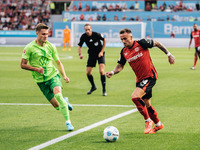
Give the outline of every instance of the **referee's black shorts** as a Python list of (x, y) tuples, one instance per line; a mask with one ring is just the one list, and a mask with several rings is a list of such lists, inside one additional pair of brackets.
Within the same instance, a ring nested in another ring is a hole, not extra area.
[(89, 54), (88, 56), (87, 67), (96, 67), (96, 63), (98, 60), (98, 64), (105, 64), (105, 52), (102, 57), (98, 57), (98, 55), (93, 55)]

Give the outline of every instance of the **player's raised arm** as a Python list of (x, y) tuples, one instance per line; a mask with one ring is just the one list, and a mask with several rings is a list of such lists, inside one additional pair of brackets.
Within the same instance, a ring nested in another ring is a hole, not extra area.
[(115, 67), (113, 71), (107, 72), (104, 74), (109, 78), (118, 73), (122, 70), (124, 66), (123, 65), (118, 63), (116, 67)]
[(157, 41), (154, 41), (154, 45), (152, 46), (155, 46), (159, 48), (161, 50), (168, 56), (168, 60), (170, 64), (174, 64), (175, 62), (175, 58), (167, 49), (164, 45)]

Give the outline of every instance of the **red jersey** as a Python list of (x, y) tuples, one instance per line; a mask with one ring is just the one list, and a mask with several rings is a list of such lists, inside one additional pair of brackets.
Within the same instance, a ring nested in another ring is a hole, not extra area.
[(126, 61), (128, 61), (132, 69), (135, 73), (136, 77), (136, 82), (139, 82), (146, 78), (151, 77), (153, 78), (154, 76), (157, 80), (157, 74), (156, 70), (153, 65), (152, 60), (151, 60), (148, 48), (152, 48), (153, 46), (153, 40), (147, 39), (142, 39), (137, 41), (136, 42), (135, 40), (133, 45), (130, 49), (126, 47), (123, 48), (121, 52), (121, 56), (119, 60), (118, 61), (119, 64), (124, 65), (125, 65)]
[(195, 49), (196, 48), (200, 46), (200, 31), (198, 28), (197, 31), (192, 31), (191, 34), (191, 39), (194, 38)]

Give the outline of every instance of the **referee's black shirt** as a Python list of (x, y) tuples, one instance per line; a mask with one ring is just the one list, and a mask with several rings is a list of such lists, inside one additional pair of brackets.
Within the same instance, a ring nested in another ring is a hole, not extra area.
[(80, 42), (78, 44), (81, 48), (84, 42), (85, 42), (88, 48), (89, 48), (88, 50), (88, 54), (93, 55), (98, 55), (99, 53), (102, 49), (102, 45), (101, 41), (104, 41), (104, 38), (102, 34), (96, 32), (92, 32), (92, 35), (90, 36), (89, 37), (86, 33), (82, 34), (81, 39), (80, 37)]

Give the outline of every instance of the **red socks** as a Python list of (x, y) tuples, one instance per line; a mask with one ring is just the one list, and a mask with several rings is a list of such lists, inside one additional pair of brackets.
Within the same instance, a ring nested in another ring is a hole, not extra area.
[(132, 98), (132, 100), (135, 104), (139, 112), (143, 115), (145, 120), (146, 120), (150, 117), (149, 116), (146, 106), (144, 102), (141, 98)]
[(149, 116), (150, 116), (151, 120), (153, 120), (153, 121), (156, 125), (159, 121), (156, 110), (151, 106), (147, 108)]
[(155, 124), (159, 122), (160, 120), (158, 118), (156, 110), (151, 106), (147, 108), (146, 107), (145, 103), (144, 102), (141, 98), (132, 98), (132, 100), (135, 104), (139, 112), (143, 115), (145, 120), (146, 120), (150, 117), (153, 121)]

